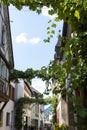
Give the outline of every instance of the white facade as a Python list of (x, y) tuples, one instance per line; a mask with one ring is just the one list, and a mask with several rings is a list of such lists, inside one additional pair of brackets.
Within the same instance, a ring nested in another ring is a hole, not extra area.
[(24, 81), (23, 80), (19, 80), (14, 83), (15, 89), (15, 97), (14, 95), (15, 101), (16, 101), (22, 97), (24, 97)]
[[(43, 128), (44, 120), (44, 105), (42, 104), (37, 103), (33, 103), (31, 106), (31, 125), (35, 127), (37, 129)], [(31, 87), (34, 95), (33, 94), (33, 98), (37, 98), (39, 96), (37, 95), (41, 93), (39, 92), (38, 92), (35, 88)]]
[[(16, 80), (16, 82), (11, 82), (11, 85), (14, 89), (14, 101), (10, 100), (9, 101), (3, 111), (3, 125), (4, 126), (0, 127), (0, 130), (15, 130), (14, 125), (14, 117), (15, 115), (14, 102), (19, 100), (20, 98), (27, 97), (31, 98), (32, 96), (33, 91), (32, 91), (31, 87), (26, 84), (27, 83), (23, 80), (21, 79), (17, 79), (19, 80)], [(43, 110), (44, 112), (44, 105), (39, 105), (41, 104), (32, 103), (34, 104), (26, 104), (24, 105), (24, 109), (22, 109), (26, 112), (23, 115), (23, 122), (25, 126), (26, 122), (28, 126), (35, 126), (38, 130), (41, 127), (43, 127), (44, 117)], [(6, 120), (7, 116), (6, 118), (7, 113), (9, 117), (7, 118), (9, 119), (8, 123), (9, 123), (7, 127), (6, 122)], [(23, 128), (21, 129), (23, 130)], [(29, 88), (30, 87), (30, 90)]]
[(44, 121), (44, 105), (40, 105), (40, 104), (33, 103), (31, 106), (31, 118), (32, 126), (35, 126), (37, 130), (38, 129), (41, 127), (43, 127)]
[[(28, 104), (25, 104), (24, 106), (24, 110), (25, 112), (23, 116), (24, 121), (24, 125), (26, 122), (28, 125), (29, 126), (33, 126), (37, 129), (40, 129), (38, 128), (43, 127), (44, 117), (43, 110), (44, 112), (44, 105), (42, 105), (35, 103), (30, 104), (32, 105)], [(29, 94), (29, 89), (27, 85), (25, 84), (24, 80), (20, 80), (20, 79), (13, 84), (14, 86), (15, 84), (15, 99), (16, 101), (22, 97), (27, 97), (32, 98), (32, 94)], [(40, 93), (38, 91), (33, 88), (29, 86), (32, 92), (33, 94), (33, 92), (38, 93)], [(33, 96), (33, 98), (37, 98), (35, 97)]]
[[(29, 88), (30, 88), (30, 87), (27, 81), (21, 80), (23, 79), (18, 79), (15, 83), (11, 83), (13, 84), (14, 87), (15, 85), (15, 95), (14, 93), (15, 97), (15, 101), (18, 101), (20, 98), (27, 97), (31, 98), (31, 92)], [(25, 126), (26, 122), (29, 127), (31, 124), (31, 105), (30, 104), (25, 104), (24, 107), (25, 114), (24, 112), (23, 116), (23, 120)], [(26, 85), (26, 83), (27, 83), (27, 84)]]
[[(14, 102), (11, 100), (10, 99), (3, 111), (2, 114), (3, 117), (2, 122), (3, 123), (1, 127), (0, 126), (0, 130), (14, 130)], [(8, 117), (7, 118), (7, 116), (8, 116)]]

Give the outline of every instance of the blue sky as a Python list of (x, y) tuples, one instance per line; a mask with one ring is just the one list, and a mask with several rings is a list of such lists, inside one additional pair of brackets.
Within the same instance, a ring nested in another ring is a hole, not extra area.
[[(11, 6), (10, 6), (9, 10), (10, 16), (11, 29), (12, 37), (13, 48), (14, 58), (15, 69), (21, 70), (25, 71), (28, 68), (39, 69), (43, 66), (47, 66), (48, 65), (50, 61), (54, 59), (55, 47), (55, 46), (57, 42), (58, 36), (58, 29), (59, 31), (62, 27), (62, 22), (60, 22), (59, 21), (58, 26), (56, 29), (56, 33), (50, 43), (44, 43), (43, 41), (46, 37), (47, 39), (46, 29), (49, 25), (48, 22), (51, 18), (53, 20), (54, 17), (50, 17), (47, 12), (48, 10), (45, 6), (43, 9), (42, 14), (39, 15), (34, 12), (30, 11), (28, 8), (24, 8), (20, 11), (19, 11), (15, 8)], [(40, 81), (37, 81), (37, 79), (35, 79), (34, 86), (36, 81), (36, 85), (39, 86), (41, 82), (42, 87), (45, 84)]]

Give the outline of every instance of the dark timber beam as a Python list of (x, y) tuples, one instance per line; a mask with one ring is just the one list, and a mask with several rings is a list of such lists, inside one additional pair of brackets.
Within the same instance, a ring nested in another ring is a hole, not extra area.
[(0, 111), (0, 115), (1, 113), (5, 107), (8, 102), (4, 102), (4, 103), (1, 108)]

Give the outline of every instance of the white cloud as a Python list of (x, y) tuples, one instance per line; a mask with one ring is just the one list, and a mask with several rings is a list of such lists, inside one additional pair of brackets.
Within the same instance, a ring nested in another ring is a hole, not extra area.
[(16, 43), (27, 43), (28, 41), (27, 34), (26, 33), (22, 33), (18, 35), (18, 37), (17, 35), (15, 39)]
[(41, 40), (39, 37), (29, 38), (27, 33), (20, 33), (17, 37), (16, 35), (15, 42), (18, 43), (22, 43), (27, 44), (25, 43), (32, 44), (36, 44), (40, 42)]
[(53, 15), (49, 15), (48, 11), (52, 9), (51, 8), (47, 8), (45, 5), (42, 9), (42, 15), (52, 18), (58, 17), (57, 16), (57, 14)]
[(40, 42), (42, 40), (39, 38), (33, 38), (28, 41), (32, 44), (36, 44)]

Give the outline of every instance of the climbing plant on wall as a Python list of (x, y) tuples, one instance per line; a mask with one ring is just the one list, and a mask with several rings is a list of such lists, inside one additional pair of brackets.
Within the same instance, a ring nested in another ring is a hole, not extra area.
[[(80, 120), (76, 123), (77, 127), (79, 124), (79, 130), (82, 129), (82, 125), (87, 127), (87, 105), (83, 107), (81, 100), (82, 100), (81, 97), (77, 98), (77, 99), (73, 96), (72, 91), (76, 90), (80, 91), (84, 91), (87, 92), (87, 0), (43, 0), (1, 0), (0, 3), (4, 3), (5, 5), (9, 5), (11, 4), (17, 8), (21, 10), (23, 6), (25, 6), (29, 7), (30, 10), (35, 11), (39, 14), (44, 6), (50, 8), (49, 13), (50, 15), (57, 14), (56, 18), (53, 20), (56, 22), (60, 21), (58, 20), (63, 20), (69, 24), (70, 24), (71, 28), (72, 28), (72, 32), (74, 32), (77, 34), (72, 38), (66, 38), (62, 39), (65, 40), (66, 44), (64, 48), (61, 48), (68, 53), (66, 53), (66, 58), (65, 62), (61, 65), (49, 64), (48, 67), (43, 67), (41, 70), (37, 71), (30, 70), (22, 73), (23, 72), (16, 71), (16, 74), (13, 70), (13, 77), (21, 77), (24, 73), (24, 77), (29, 77), (31, 81), (31, 79), (36, 76), (41, 78), (44, 80), (48, 80), (46, 81), (52, 80), (52, 81), (58, 78), (60, 87), (60, 89), (55, 91), (56, 92), (66, 93), (68, 97), (70, 97), (75, 104), (76, 102), (75, 108), (73, 108), (81, 121)], [(66, 91), (65, 90), (65, 81), (68, 77), (70, 74), (71, 80), (70, 78), (71, 85), (70, 83), (71, 92), (68, 92)], [(54, 35), (55, 32), (54, 30), (50, 33), (48, 33), (48, 39), (44, 41), (49, 43), (51, 38), (53, 34)], [(57, 24), (53, 24), (53, 28), (55, 28)], [(50, 27), (48, 27), (48, 31), (50, 31)], [(19, 74), (20, 72), (20, 76), (18, 76)], [(66, 75), (63, 74), (66, 73)]]
[(51, 103), (51, 98), (47, 98), (43, 99), (42, 96), (43, 95), (38, 95), (37, 98), (33, 98), (25, 97), (19, 99), (15, 104), (15, 127), (17, 130), (21, 130), (22, 129), (24, 124), (23, 119), (23, 114), (25, 113), (24, 110), (26, 104), (28, 104), (32, 105), (30, 104), (35, 103), (39, 105), (40, 104), (47, 105), (45, 104)]

